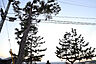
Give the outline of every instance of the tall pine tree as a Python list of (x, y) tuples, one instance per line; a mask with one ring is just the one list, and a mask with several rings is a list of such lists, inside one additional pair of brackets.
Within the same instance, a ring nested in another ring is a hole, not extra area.
[(25, 50), (24, 49), (26, 46), (27, 39), (30, 34), (30, 33), (35, 34), (37, 33), (35, 32), (39, 29), (36, 27), (36, 24), (40, 22), (41, 21), (36, 18), (42, 14), (46, 15), (46, 19), (49, 19), (51, 16), (51, 14), (56, 14), (54, 15), (58, 14), (61, 9), (56, 1), (57, 0), (46, 0), (48, 1), (40, 0), (34, 0), (31, 2), (27, 2), (26, 6), (22, 8), (19, 6), (20, 2), (21, 1), (14, 1), (13, 5), (14, 11), (15, 12), (17, 17), (21, 20), (21, 23), (19, 24), (23, 24), (21, 26), (21, 30), (17, 29), (16, 28), (17, 32), (16, 32), (19, 45), (18, 59), (17, 60), (16, 64), (21, 64), (24, 59)]
[(92, 49), (92, 47), (87, 48), (89, 47), (87, 47), (89, 43), (90, 42), (85, 43), (84, 39), (85, 38), (80, 35), (82, 34), (78, 35), (77, 33), (75, 28), (74, 30), (73, 27), (71, 32), (66, 32), (63, 37), (63, 39), (59, 39), (59, 45), (61, 46), (56, 46), (57, 49), (56, 52), (55, 51), (57, 57), (59, 58), (68, 60), (68, 61), (72, 63), (70, 64), (73, 64), (76, 60), (80, 60), (79, 61), (83, 59), (90, 59), (94, 57), (96, 57), (95, 53), (94, 55), (95, 49), (96, 48)]

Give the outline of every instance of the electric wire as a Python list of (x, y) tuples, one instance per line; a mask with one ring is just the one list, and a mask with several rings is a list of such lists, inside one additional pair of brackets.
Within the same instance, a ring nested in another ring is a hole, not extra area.
[[(94, 23), (92, 22), (83, 22), (73, 21), (69, 21), (65, 20), (67, 21), (63, 20), (49, 20), (41, 19), (37, 19), (42, 21), (40, 22), (43, 23), (47, 23), (60, 24), (68, 24), (81, 25), (96, 25), (95, 21)], [(8, 21), (9, 21), (9, 19), (5, 19)], [(17, 21), (21, 21), (19, 20), (14, 20)]]
[(58, 1), (61, 3), (68, 4), (69, 5), (80, 6), (90, 8), (96, 8), (96, 6), (90, 6), (81, 4), (77, 4), (70, 2)]
[(49, 23), (62, 24), (69, 24), (82, 25), (96, 25), (96, 23), (85, 22), (81, 22), (71, 21), (66, 21), (54, 20), (45, 21), (44, 19), (40, 19), (46, 22), (40, 22), (43, 23)]
[[(87, 4), (82, 3), (77, 1), (69, 0), (65, 0), (71, 2), (72, 3), (76, 3), (78, 6), (78, 4), (84, 6), (85, 7), (86, 6), (90, 8), (92, 7), (93, 9), (95, 7), (96, 9), (96, 6), (92, 6), (91, 4), (91, 6)], [(63, 0), (63, 2), (64, 2), (64, 1)], [(86, 1), (86, 3), (87, 3), (87, 2)]]
[(7, 13), (10, 14), (16, 14), (14, 13)]
[[(53, 17), (64, 18), (70, 18), (81, 19), (96, 19), (95, 17), (81, 17), (77, 16), (79, 17), (73, 16), (51, 16)], [(16, 14), (14, 13), (7, 13), (10, 14)]]
[[(80, 19), (94, 19), (95, 21), (96, 18), (94, 17), (81, 17), (77, 16), (79, 17), (73, 16), (51, 16), (53, 17), (64, 18), (69, 18)], [(14, 13), (7, 13), (10, 14), (16, 14)], [(8, 16), (7, 15), (7, 17), (8, 17)]]
[(9, 32), (7, 22), (6, 23), (6, 29), (8, 37), (8, 40), (10, 48), (11, 50), (11, 44), (9, 36)]
[(96, 19), (95, 17), (79, 17), (67, 16), (51, 16), (53, 17), (64, 18), (70, 18), (81, 19)]
[(10, 41), (8, 28), (7, 21), (6, 23), (6, 28), (8, 36), (8, 39), (10, 47), (10, 52), (13, 64), (14, 64), (14, 62), (12, 54), (11, 42)]
[(5, 10), (5, 7), (4, 0), (2, 0), (3, 6)]

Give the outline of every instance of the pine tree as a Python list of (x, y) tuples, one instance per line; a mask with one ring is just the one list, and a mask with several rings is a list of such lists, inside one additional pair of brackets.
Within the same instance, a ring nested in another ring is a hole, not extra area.
[(55, 51), (57, 57), (59, 58), (68, 60), (68, 61), (72, 63), (70, 64), (73, 64), (76, 60), (80, 60), (79, 61), (83, 59), (90, 59), (94, 57), (96, 57), (95, 53), (94, 55), (95, 49), (96, 48), (92, 49), (92, 47), (87, 47), (89, 43), (90, 42), (85, 43), (84, 39), (85, 38), (80, 35), (82, 34), (78, 35), (77, 34), (76, 29), (73, 29), (73, 27), (71, 32), (66, 32), (63, 37), (63, 39), (59, 39), (59, 45), (61, 46), (56, 46), (57, 49), (56, 52)]
[(14, 1), (13, 5), (12, 3), (14, 10), (14, 11), (16, 14), (17, 17), (19, 17), (17, 18), (21, 20), (21, 24), (20, 22), (21, 26), (21, 30), (17, 29), (15, 30), (17, 30), (16, 35), (17, 33), (17, 38), (15, 39), (18, 39), (19, 49), (18, 58), (16, 64), (21, 64), (24, 59), (25, 50), (24, 49), (26, 46), (27, 39), (31, 32), (31, 34), (36, 34), (38, 30), (38, 27), (37, 29), (36, 24), (40, 22), (42, 20), (36, 18), (42, 14), (46, 15), (46, 20), (49, 19), (50, 19), (51, 15), (52, 14), (56, 14), (54, 15), (58, 14), (61, 9), (58, 4), (55, 0), (46, 0), (48, 1), (40, 0), (34, 0), (31, 2), (27, 2), (26, 6), (23, 8), (22, 8), (19, 6), (20, 2), (21, 1)]
[(44, 55), (45, 54), (40, 54), (40, 52), (46, 51), (47, 48), (43, 49), (41, 49), (41, 45), (46, 42), (41, 40), (44, 38), (40, 36), (37, 37), (36, 35), (32, 36), (34, 35), (30, 35), (27, 40), (25, 50), (25, 59), (26, 57), (28, 58), (24, 60), (31, 63), (29, 64), (32, 64), (32, 61), (36, 62), (37, 61), (41, 61), (41, 59)]

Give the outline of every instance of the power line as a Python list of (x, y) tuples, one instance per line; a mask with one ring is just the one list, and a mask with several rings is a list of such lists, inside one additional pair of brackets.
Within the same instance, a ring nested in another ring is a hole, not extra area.
[(4, 0), (2, 0), (3, 6), (5, 10), (5, 7)]
[[(41, 19), (37, 19), (39, 20), (46, 21), (44, 22), (40, 22), (43, 23), (49, 23), (62, 24), (70, 24), (83, 25), (96, 25), (96, 23), (84, 22), (78, 22), (74, 21), (76, 22), (72, 21), (66, 21), (54, 20), (49, 20)], [(52, 16), (52, 17), (65, 18), (69, 18), (82, 19), (96, 19), (96, 18), (92, 18), (91, 16), (91, 18), (87, 17), (77, 17), (65, 16)], [(7, 19), (5, 20), (9, 21), (9, 19)], [(15, 21), (19, 21), (21, 20), (17, 20)]]
[(10, 12), (7, 14), (17, 14), (15, 13), (10, 13)]
[(10, 48), (11, 50), (11, 44), (9, 36), (9, 32), (7, 22), (6, 23), (6, 27), (8, 38), (8, 40)]
[[(53, 17), (64, 18), (70, 18), (81, 19), (96, 19), (95, 17), (83, 17), (71, 16), (51, 16)], [(14, 13), (7, 13), (10, 14), (16, 14)]]
[(95, 17), (79, 17), (67, 16), (51, 16), (53, 17), (64, 18), (70, 18), (81, 19), (96, 19)]
[[(51, 16), (53, 17), (64, 18), (70, 18), (81, 19), (96, 19), (95, 17), (81, 17), (69, 16)], [(14, 13), (7, 13), (10, 14), (16, 14)], [(1, 14), (0, 13), (0, 15), (1, 15)]]
[(77, 4), (70, 2), (58, 1), (61, 3), (72, 5), (85, 7), (90, 8), (96, 8), (95, 6), (90, 6), (81, 4)]
[[(96, 9), (96, 6), (91, 6), (93, 5), (89, 6), (87, 3), (87, 5), (83, 3), (79, 2), (77, 1), (79, 0), (75, 1), (71, 0), (65, 0), (70, 2), (73, 3), (71, 2), (76, 3), (77, 6), (78, 4), (83, 6), (86, 7), (93, 7), (91, 8), (95, 7)], [(64, 0), (63, 2), (65, 2)]]
[[(17, 14), (15, 13), (7, 13), (10, 14)], [(1, 15), (1, 14), (0, 13), (0, 15)]]
[(43, 19), (41, 20), (46, 22), (41, 22), (44, 23), (49, 23), (62, 24), (69, 24), (82, 25), (96, 25), (96, 23), (85, 22), (81, 22), (71, 21), (64, 21), (56, 20), (52, 20), (46, 21)]
[[(96, 23), (86, 22), (82, 22), (70, 21), (66, 21), (54, 20), (49, 20), (41, 19), (37, 19), (42, 21), (40, 22), (43, 23), (48, 23), (61, 24), (69, 24), (82, 25), (96, 25)], [(19, 21), (21, 20), (17, 20), (15, 21)], [(8, 20), (7, 18), (6, 20)]]

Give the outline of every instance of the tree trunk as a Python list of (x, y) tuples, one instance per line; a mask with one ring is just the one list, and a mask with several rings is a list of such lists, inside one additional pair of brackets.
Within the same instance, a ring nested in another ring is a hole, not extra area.
[(32, 61), (30, 61), (30, 64), (32, 64)]
[(21, 40), (19, 49), (18, 58), (16, 64), (22, 64), (23, 58), (24, 60), (24, 55), (25, 51), (24, 51), (26, 39), (30, 28), (30, 24), (27, 29), (24, 31), (22, 40)]
[(30, 64), (32, 64), (32, 57), (30, 57)]
[(30, 11), (29, 16), (28, 22), (27, 29), (26, 28), (23, 34), (23, 38), (21, 40), (19, 49), (18, 58), (16, 64), (22, 64), (23, 60), (24, 60), (24, 56), (25, 50), (24, 50), (26, 42), (27, 37), (30, 29), (31, 20), (31, 16), (32, 12), (31, 13), (32, 9), (32, 8), (28, 11)]

